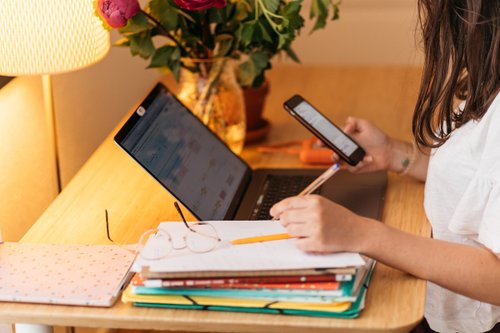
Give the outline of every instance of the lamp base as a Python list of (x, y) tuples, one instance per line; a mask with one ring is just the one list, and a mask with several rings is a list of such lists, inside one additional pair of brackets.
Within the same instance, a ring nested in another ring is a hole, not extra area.
[(51, 75), (42, 75), (43, 94), (44, 98), (45, 112), (46, 124), (49, 142), (49, 150), (50, 158), (53, 162), (53, 167), (55, 176), (54, 185), (54, 193), (56, 197), (60, 193), (62, 189), (60, 171), (60, 167), (58, 147), (58, 143), (54, 108), (53, 95), (53, 88)]

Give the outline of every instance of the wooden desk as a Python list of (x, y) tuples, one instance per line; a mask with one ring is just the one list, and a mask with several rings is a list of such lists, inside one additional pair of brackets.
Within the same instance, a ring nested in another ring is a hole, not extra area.
[[(359, 319), (351, 320), (257, 314), (137, 308), (119, 302), (110, 309), (5, 303), (0, 303), (0, 322), (17, 322), (64, 326), (145, 329), (216, 332), (384, 332), (404, 332), (414, 326), (423, 316), (425, 282), (378, 263), (367, 296), (366, 308)], [(23, 238), (22, 242), (49, 243), (76, 243), (109, 244), (105, 234), (104, 209), (110, 212), (110, 229), (113, 238), (120, 243), (135, 242), (144, 230), (156, 226), (160, 221), (179, 219), (172, 207), (173, 201), (169, 194), (112, 142), (112, 133), (103, 143), (60, 195)], [(309, 137), (308, 133), (282, 110), (282, 102), (293, 93), (300, 93), (309, 99), (336, 122), (342, 123), (348, 115), (362, 116), (371, 119), (392, 136), (409, 139), (411, 114), (419, 81), (419, 68), (360, 68), (277, 66), (270, 75), (271, 90), (265, 114), (273, 126), (268, 142), (279, 142)], [(390, 175), (383, 222), (414, 234), (429, 235), (430, 231), (422, 207), (423, 185), (407, 178)], [(300, 165), (296, 157), (287, 155), (263, 155), (256, 153), (255, 146), (246, 148), (242, 156), (255, 167), (270, 166), (292, 167)]]

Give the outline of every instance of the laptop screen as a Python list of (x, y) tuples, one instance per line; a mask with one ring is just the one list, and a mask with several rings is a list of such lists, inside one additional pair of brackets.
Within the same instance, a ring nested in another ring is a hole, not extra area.
[(221, 220), (232, 217), (240, 196), (250, 177), (250, 168), (207, 128), (162, 85), (158, 85), (131, 117), (115, 137), (115, 141), (168, 190), (173, 195), (200, 220)]

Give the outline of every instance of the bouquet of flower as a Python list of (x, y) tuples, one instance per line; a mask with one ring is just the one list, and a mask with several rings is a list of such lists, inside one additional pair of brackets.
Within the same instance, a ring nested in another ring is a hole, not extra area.
[[(270, 58), (283, 51), (292, 59), (298, 62), (298, 58), (291, 48), (291, 44), (304, 25), (304, 19), (301, 14), (302, 0), (149, 0), (143, 10), (140, 6), (138, 0), (96, 0), (96, 11), (108, 28), (117, 29), (123, 37), (116, 45), (129, 47), (132, 54), (150, 60), (149, 68), (168, 68), (177, 80), (182, 67), (194, 72), (207, 71), (203, 62), (187, 62), (182, 60), (187, 59), (233, 58), (238, 60), (237, 77), (240, 85), (257, 87), (263, 82), (265, 70), (270, 68)], [(328, 19), (337, 19), (339, 10), (337, 0), (311, 0), (309, 17), (315, 21), (312, 31), (322, 28), (326, 25)]]

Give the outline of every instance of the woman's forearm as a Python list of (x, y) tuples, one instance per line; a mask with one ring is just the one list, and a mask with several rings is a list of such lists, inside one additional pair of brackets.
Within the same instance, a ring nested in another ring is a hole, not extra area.
[(407, 175), (421, 181), (425, 181), (427, 175), (427, 171), (429, 160), (429, 155), (430, 149), (424, 148), (422, 151), (408, 142), (392, 139), (390, 148), (391, 154), (389, 165), (389, 171), (400, 173), (404, 171), (405, 167), (405, 163), (411, 163), (408, 167)]
[(359, 245), (358, 251), (383, 263), (406, 272), (423, 279), (428, 280), (457, 293), (485, 302), (500, 306), (500, 257), (487, 249), (469, 246), (412, 235), (387, 226), (377, 221), (366, 219)]

